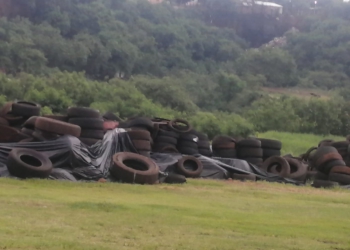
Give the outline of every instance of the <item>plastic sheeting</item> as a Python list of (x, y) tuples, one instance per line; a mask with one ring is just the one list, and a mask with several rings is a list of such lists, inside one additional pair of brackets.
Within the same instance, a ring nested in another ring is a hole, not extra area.
[[(113, 181), (109, 173), (109, 169), (112, 164), (112, 157), (115, 153), (122, 152), (132, 152), (137, 153), (128, 135), (123, 128), (107, 131), (102, 141), (90, 147), (80, 142), (78, 138), (70, 136), (64, 136), (54, 141), (22, 143), (4, 143), (0, 144), (0, 177), (10, 176), (5, 165), (10, 151), (14, 148), (27, 148), (39, 151), (49, 157), (53, 164), (54, 170), (48, 178), (74, 181), (77, 180), (96, 180), (103, 178)], [(279, 176), (267, 173), (253, 165), (249, 164), (245, 161), (236, 159), (210, 158), (198, 155), (198, 159), (203, 163), (203, 170), (200, 177), (214, 179), (225, 179), (229, 178), (231, 173), (254, 174), (260, 179), (270, 181), (300, 184), (296, 181), (279, 177)], [(182, 156), (181, 154), (169, 154), (153, 153), (151, 157), (159, 167), (161, 172), (169, 173), (176, 172), (175, 166), (177, 162)]]

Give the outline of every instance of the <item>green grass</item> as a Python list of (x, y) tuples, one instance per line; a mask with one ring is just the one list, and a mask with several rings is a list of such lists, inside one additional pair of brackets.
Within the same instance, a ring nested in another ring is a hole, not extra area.
[(298, 156), (301, 154), (306, 152), (309, 148), (317, 146), (320, 141), (326, 139), (332, 139), (336, 141), (342, 141), (346, 139), (343, 137), (335, 136), (329, 135), (331, 136), (322, 136), (310, 134), (291, 133), (283, 132), (270, 131), (265, 133), (259, 133), (257, 136), (261, 138), (274, 139), (282, 141), (282, 154), (291, 154), (294, 156)]
[(337, 189), (333, 190), (321, 190), (308, 187), (298, 187), (280, 184), (219, 181), (192, 180), (186, 185), (161, 185), (147, 186), (110, 183), (75, 183), (41, 180), (23, 181), (0, 179), (0, 249), (149, 249), (216, 249), (220, 250), (233, 249), (350, 249), (350, 239), (348, 233), (350, 229), (350, 191)]

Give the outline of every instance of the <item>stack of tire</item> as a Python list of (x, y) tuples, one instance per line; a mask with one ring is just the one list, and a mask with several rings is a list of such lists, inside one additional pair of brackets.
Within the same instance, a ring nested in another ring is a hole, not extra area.
[(246, 161), (250, 163), (258, 166), (262, 164), (263, 162), (263, 150), (261, 147), (261, 141), (260, 141), (256, 139), (243, 139), (237, 142), (237, 152), (238, 158)]
[(191, 131), (187, 133), (181, 133), (179, 134), (179, 138), (177, 142), (177, 149), (181, 154), (190, 155), (195, 155), (199, 154), (198, 142), (198, 138), (199, 139), (197, 135), (194, 131)]
[(349, 157), (348, 155), (349, 141), (339, 141), (337, 142), (330, 142), (329, 145), (337, 149), (338, 152), (342, 157), (345, 162), (350, 165)]
[(314, 187), (332, 187), (338, 185), (338, 183), (345, 185), (350, 185), (350, 180), (349, 176), (350, 172), (350, 168), (346, 166), (342, 156), (339, 154), (337, 149), (331, 146), (322, 146), (317, 149), (312, 158), (312, 164), (318, 172), (317, 177), (313, 184)]
[(163, 129), (159, 128), (156, 135), (154, 139), (153, 151), (155, 152), (166, 153), (178, 153), (178, 151), (176, 147), (178, 142), (179, 134), (173, 131), (167, 130), (164, 127)]
[(99, 112), (99, 111), (90, 108), (80, 107), (72, 107), (67, 110), (68, 122), (71, 124), (78, 125), (81, 129), (81, 131), (79, 139), (85, 144), (89, 146), (93, 145), (99, 141), (103, 139), (104, 135), (103, 120)]
[(210, 146), (210, 141), (207, 135), (206, 134), (195, 131), (196, 136), (197, 134), (198, 140), (197, 144), (198, 146), (198, 150), (199, 154), (200, 154), (207, 157), (211, 157), (212, 155), (211, 149)]
[(224, 135), (215, 136), (212, 142), (212, 149), (213, 153), (212, 153), (214, 157), (227, 158), (237, 158), (236, 145), (236, 141), (232, 137)]
[(263, 152), (263, 161), (273, 156), (279, 156), (281, 155), (281, 151), (282, 145), (281, 141), (260, 138), (258, 139), (261, 143), (261, 147)]
[(21, 101), (17, 101), (19, 102), (11, 103), (7, 103), (3, 109), (4, 113), (4, 117), (12, 127), (19, 127), (28, 119), (33, 116), (40, 116), (41, 106), (33, 102)]
[(134, 146), (134, 147), (139, 154), (148, 157), (150, 157), (151, 147), (151, 141), (152, 139), (149, 131), (145, 130), (132, 130), (127, 132), (131, 141)]

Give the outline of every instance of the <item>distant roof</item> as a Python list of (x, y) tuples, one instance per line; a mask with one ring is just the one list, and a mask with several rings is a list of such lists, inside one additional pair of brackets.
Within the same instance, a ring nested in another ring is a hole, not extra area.
[(277, 3), (270, 2), (258, 1), (253, 2), (258, 5), (261, 5), (275, 7), (281, 8), (284, 6), (280, 5), (276, 4)]

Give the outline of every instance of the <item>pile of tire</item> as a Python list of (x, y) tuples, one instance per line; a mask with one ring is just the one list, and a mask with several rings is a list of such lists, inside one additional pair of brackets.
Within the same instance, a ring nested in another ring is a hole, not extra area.
[(214, 157), (227, 158), (237, 158), (236, 146), (236, 142), (235, 139), (229, 136), (224, 135), (215, 136), (212, 142), (212, 153)]
[(281, 141), (268, 139), (259, 138), (257, 139), (261, 142), (261, 146), (263, 153), (263, 161), (273, 156), (280, 156), (281, 154), (282, 145)]
[(133, 153), (125, 152), (121, 152), (113, 155), (113, 164), (110, 169), (111, 175), (117, 180), (126, 183), (149, 184), (153, 184), (157, 183), (158, 179), (159, 171), (159, 167), (155, 163), (155, 162), (148, 158), (144, 156)]
[(90, 108), (82, 107), (72, 107), (67, 110), (68, 122), (77, 126), (81, 127), (81, 132), (79, 138), (83, 143), (89, 146), (93, 145), (104, 138), (104, 128), (103, 124), (104, 122), (101, 116), (99, 111)]
[(199, 154), (198, 141), (199, 139), (195, 132), (193, 130), (187, 133), (181, 133), (177, 142), (177, 149), (181, 154), (190, 155), (195, 155)]
[(198, 153), (204, 156), (208, 157), (212, 157), (212, 152), (210, 146), (210, 141), (207, 135), (203, 133), (201, 133), (197, 131), (193, 130), (196, 135), (197, 135), (198, 139), (197, 143), (198, 147)]
[(41, 107), (39, 104), (32, 102), (23, 101), (19, 101), (14, 103), (10, 102), (8, 103), (3, 107), (1, 116), (7, 121), (10, 126), (15, 127), (19, 127), (29, 118), (33, 116), (39, 116), (41, 111)]
[(263, 162), (263, 150), (261, 147), (261, 141), (260, 141), (256, 139), (243, 139), (237, 142), (237, 154), (238, 158), (246, 161), (250, 163), (258, 166), (262, 164)]
[(151, 140), (152, 140), (150, 132), (146, 130), (131, 130), (127, 132), (132, 143), (139, 154), (148, 157), (150, 157), (151, 147)]
[(272, 173), (281, 176), (281, 177), (293, 179), (301, 182), (305, 182), (308, 172), (308, 166), (302, 159), (288, 156), (289, 157), (273, 156), (272, 156), (267, 159), (264, 162), (261, 167), (264, 170), (270, 173)]
[(345, 162), (349, 165), (350, 165), (349, 156), (348, 151), (350, 143), (349, 141), (343, 141), (333, 142), (335, 141), (331, 142), (330, 141), (329, 146), (330, 146), (334, 147), (342, 157)]
[(154, 139), (153, 151), (155, 152), (164, 153), (178, 153), (178, 151), (176, 147), (178, 142), (179, 136), (179, 134), (173, 131), (171, 131), (166, 127), (162, 127), (164, 128), (158, 128), (155, 136)]
[(80, 137), (81, 133), (81, 128), (77, 125), (72, 124), (65, 122), (49, 118), (43, 117), (36, 117), (35, 120), (35, 129), (32, 135), (37, 141), (40, 141), (55, 140), (64, 135), (71, 135), (75, 137)]

